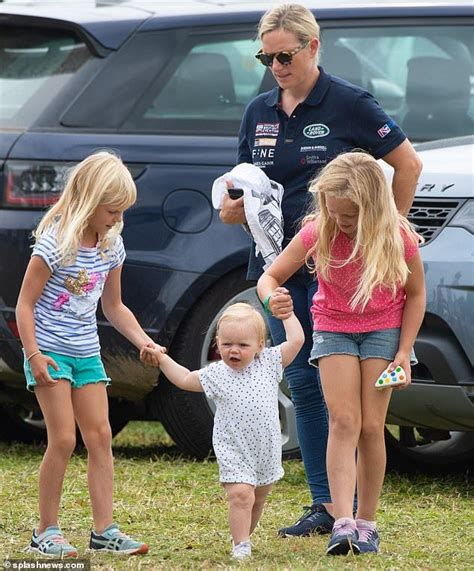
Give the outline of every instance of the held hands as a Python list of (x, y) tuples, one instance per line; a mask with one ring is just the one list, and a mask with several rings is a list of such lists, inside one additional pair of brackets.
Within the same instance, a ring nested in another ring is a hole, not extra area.
[[(231, 199), (228, 193), (224, 193), (223, 197), (221, 209), (219, 216), (222, 221), (227, 224), (245, 224), (247, 220), (246, 220), (244, 208), (244, 200), (243, 196), (237, 199)], [(232, 181), (226, 181), (227, 187), (232, 189), (233, 185)]]
[(159, 367), (160, 360), (163, 355), (166, 354), (166, 348), (159, 345), (155, 343), (148, 343), (144, 345), (140, 351), (140, 360), (144, 363), (155, 367)]
[(403, 390), (409, 387), (411, 383), (411, 372), (410, 355), (399, 351), (395, 356), (394, 360), (390, 365), (390, 371), (396, 370), (397, 366), (401, 366), (404, 370), (406, 375), (406, 380), (405, 384), (394, 387), (393, 386), (393, 390)]
[(292, 299), (287, 289), (283, 287), (278, 287), (272, 293), (269, 301), (268, 306), (273, 316), (281, 320), (285, 320), (293, 315), (293, 304)]
[(57, 380), (52, 379), (48, 370), (48, 366), (51, 366), (54, 370), (58, 371), (59, 367), (55, 361), (50, 357), (39, 352), (32, 356), (29, 361), (32, 375), (35, 380), (37, 386), (44, 386), (55, 387), (57, 384)]

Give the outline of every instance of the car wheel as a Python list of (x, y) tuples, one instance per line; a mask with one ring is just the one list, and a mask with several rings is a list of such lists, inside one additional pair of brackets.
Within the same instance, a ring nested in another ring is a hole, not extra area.
[[(258, 299), (255, 286), (250, 286), (245, 277), (245, 271), (242, 269), (231, 274), (209, 289), (196, 305), (179, 332), (170, 352), (177, 361), (191, 370), (200, 369), (213, 360), (219, 359), (214, 347), (215, 329), (219, 315), (230, 304), (246, 301), (260, 309), (261, 305)], [(159, 384), (150, 397), (150, 405), (153, 415), (153, 408), (173, 440), (182, 451), (198, 459), (206, 458), (212, 451), (212, 436), (214, 405), (203, 393), (195, 393), (179, 390), (161, 374)], [(283, 453), (285, 457), (297, 455), (299, 451), (296, 434), (294, 410), (286, 385), (283, 381), (279, 394), (279, 407), (282, 432)]]
[[(40, 410), (16, 404), (2, 404), (0, 407), (0, 439), (12, 442), (19, 442), (31, 444), (46, 442), (47, 438), (46, 428), (44, 420)], [(113, 436), (119, 433), (126, 425), (129, 419), (114, 410), (111, 404), (109, 412), (109, 419), (111, 426)], [(78, 444), (80, 441), (80, 435), (78, 430)]]
[(420, 428), (399, 426), (390, 426), (385, 429), (388, 467), (405, 471), (437, 469), (461, 470), (472, 466), (474, 462), (474, 432), (453, 432)]

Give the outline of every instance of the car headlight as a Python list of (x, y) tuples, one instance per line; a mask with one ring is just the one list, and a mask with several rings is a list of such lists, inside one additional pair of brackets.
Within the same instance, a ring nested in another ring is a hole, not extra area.
[(448, 226), (453, 227), (461, 227), (467, 230), (472, 234), (474, 234), (474, 199), (468, 199), (465, 203), (455, 215), (448, 224)]

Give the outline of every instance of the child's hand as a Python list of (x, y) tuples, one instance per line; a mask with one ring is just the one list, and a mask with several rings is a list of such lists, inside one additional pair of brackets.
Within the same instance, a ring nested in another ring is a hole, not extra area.
[(35, 380), (37, 386), (46, 386), (53, 387), (57, 385), (57, 380), (52, 379), (48, 370), (48, 366), (50, 366), (58, 372), (59, 367), (55, 361), (50, 357), (39, 353), (31, 358), (30, 364), (32, 375)]
[(166, 353), (166, 349), (158, 344), (154, 343), (148, 343), (144, 345), (140, 351), (140, 358), (143, 363), (156, 367), (159, 366), (161, 354), (162, 355)]
[(390, 371), (395, 370), (397, 366), (401, 366), (404, 370), (406, 375), (406, 382), (402, 385), (397, 386), (392, 388), (395, 390), (403, 390), (407, 388), (411, 383), (411, 372), (410, 355), (398, 351), (393, 361), (390, 365)]
[(287, 289), (283, 287), (279, 287), (274, 290), (271, 296), (269, 303), (269, 307), (271, 311), (273, 316), (279, 319), (284, 320), (289, 318), (293, 313), (293, 304), (292, 299)]

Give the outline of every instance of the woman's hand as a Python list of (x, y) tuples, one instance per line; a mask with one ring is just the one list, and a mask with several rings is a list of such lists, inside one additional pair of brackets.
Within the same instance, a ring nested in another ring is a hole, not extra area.
[[(247, 222), (244, 209), (244, 197), (236, 199), (231, 199), (229, 195), (226, 192), (223, 197), (221, 209), (219, 215), (223, 223), (230, 224), (244, 224)], [(234, 184), (230, 181), (226, 181), (227, 188), (232, 188)]]
[(287, 289), (283, 287), (277, 287), (271, 295), (269, 302), (269, 307), (271, 312), (273, 316), (281, 320), (284, 320), (290, 317), (293, 313), (293, 304), (292, 299)]
[(410, 354), (405, 353), (398, 351), (393, 361), (390, 366), (391, 371), (395, 370), (397, 366), (401, 366), (404, 370), (406, 375), (406, 380), (405, 384), (394, 387), (393, 390), (403, 390), (409, 387), (411, 383), (411, 373)]
[(30, 366), (32, 375), (35, 380), (37, 386), (48, 386), (53, 387), (57, 385), (57, 380), (53, 380), (48, 370), (48, 365), (57, 371), (60, 369), (56, 362), (52, 358), (41, 353), (38, 353), (30, 358)]

